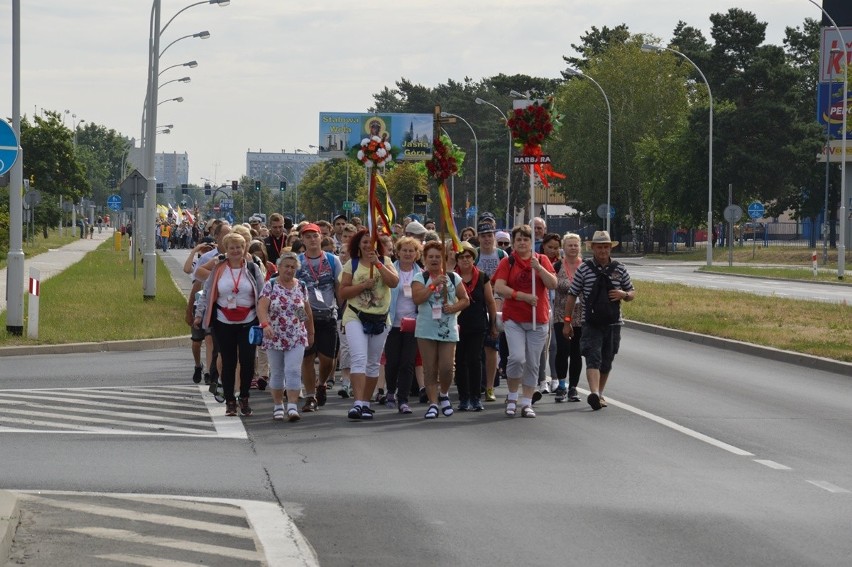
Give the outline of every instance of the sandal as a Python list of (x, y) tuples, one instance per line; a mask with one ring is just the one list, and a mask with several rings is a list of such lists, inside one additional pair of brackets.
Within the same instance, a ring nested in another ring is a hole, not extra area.
[(608, 407), (606, 401), (603, 396), (604, 395), (600, 395), (599, 398), (599, 402), (602, 408), (607, 407)]
[(287, 411), (288, 417), (288, 421), (290, 422), (294, 422), (298, 421), (302, 418), (301, 417), (299, 413), (296, 409), (292, 408)]
[(285, 412), (283, 407), (279, 408), (275, 408), (273, 411), (273, 420), (276, 421), (282, 421), (284, 420)]
[(505, 414), (510, 417), (514, 417), (516, 413), (516, 402), (514, 401), (508, 401), (507, 399), (505, 410)]
[(524, 406), (521, 411), (521, 416), (525, 418), (535, 418), (536, 416), (535, 412), (531, 406)]
[(451, 403), (448, 396), (439, 396), (439, 402), (441, 406), (441, 411), (444, 416), (448, 417), (453, 415), (454, 411)]
[(400, 414), (411, 414), (412, 412), (411, 408), (410, 407), (407, 403), (402, 403), (401, 405), (400, 403), (398, 410)]
[(437, 405), (430, 405), (426, 412), (424, 416), (425, 419), (434, 419), (438, 417), (438, 415), (439, 409)]

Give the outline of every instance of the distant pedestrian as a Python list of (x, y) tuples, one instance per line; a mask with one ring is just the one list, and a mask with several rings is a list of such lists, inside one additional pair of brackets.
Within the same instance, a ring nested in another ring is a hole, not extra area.
[[(573, 323), (571, 315), (578, 297), (582, 294), (584, 308), (580, 347), (586, 362), (586, 373), (590, 391), (587, 402), (595, 411), (607, 406), (603, 392), (610, 374), (614, 357), (618, 353), (623, 323), (620, 307), (620, 301), (632, 301), (635, 297), (635, 291), (625, 266), (611, 258), (611, 249), (619, 243), (612, 240), (607, 231), (596, 231), (591, 241), (593, 258), (580, 264), (576, 271), (566, 300), (564, 322)], [(570, 340), (573, 336), (574, 328), (571, 323), (563, 326), (564, 336)], [(601, 315), (607, 308), (611, 308), (608, 316)], [(595, 285), (600, 279), (603, 290)], [(606, 291), (606, 296), (598, 297), (599, 288), (602, 295)]]

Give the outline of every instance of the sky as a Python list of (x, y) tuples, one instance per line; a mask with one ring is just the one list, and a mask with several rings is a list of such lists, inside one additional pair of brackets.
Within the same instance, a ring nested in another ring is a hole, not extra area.
[[(246, 174), (246, 151), (316, 151), (308, 146), (317, 145), (319, 112), (366, 112), (373, 102), (373, 94), (403, 78), (428, 87), (467, 77), (478, 80), (502, 73), (556, 78), (564, 67), (562, 55), (576, 55), (571, 48), (590, 28), (626, 24), (632, 33), (653, 33), (665, 45), (679, 20), (702, 30), (709, 41), (710, 15), (736, 7), (752, 12), (767, 25), (767, 43), (781, 45), (786, 26), (800, 26), (806, 17), (821, 19), (821, 12), (806, 0), (433, 0), (426, 2), (354, 2), (347, 0), (233, 0), (226, 8), (204, 4), (185, 10), (162, 32), (161, 49), (180, 37), (208, 30), (210, 39), (185, 38), (168, 48), (161, 56), (160, 69), (196, 59), (197, 68), (177, 67), (164, 72), (160, 79), (159, 101), (181, 96), (185, 102), (166, 102), (158, 107), (158, 125), (174, 124), (170, 134), (157, 137), (157, 152), (189, 153), (189, 183), (226, 182)], [(28, 116), (48, 110), (62, 112), (69, 127), (80, 121), (92, 122), (139, 139), (147, 76), (150, 0), (21, 0), (21, 113)], [(0, 1), (0, 116), (12, 116), (12, 0)], [(162, 25), (193, 0), (162, 0)], [(191, 83), (163, 83), (190, 75)]]

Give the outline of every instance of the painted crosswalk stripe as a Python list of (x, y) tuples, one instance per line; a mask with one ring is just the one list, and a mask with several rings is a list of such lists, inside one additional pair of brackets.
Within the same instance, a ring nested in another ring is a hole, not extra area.
[[(25, 414), (30, 416), (51, 419), (50, 425), (54, 427), (66, 427), (70, 425), (68, 421), (84, 422), (98, 424), (110, 424), (123, 423), (127, 426), (141, 429), (154, 430), (159, 430), (184, 433), (195, 433), (199, 430), (185, 427), (179, 427), (162, 424), (154, 423), (134, 422), (132, 423), (86, 416), (77, 416), (66, 413), (56, 413), (32, 411)], [(15, 422), (21, 419), (11, 418), (9, 419), (3, 418), (4, 421)], [(24, 419), (24, 423), (28, 422)]]
[(68, 528), (64, 530), (94, 537), (168, 548), (207, 554), (215, 556), (232, 558), (245, 561), (262, 561), (262, 556), (255, 550), (244, 550), (208, 544), (195, 543), (184, 540), (146, 536), (125, 530), (106, 528), (86, 527), (88, 528)]
[(204, 531), (225, 536), (248, 539), (253, 538), (253, 531), (249, 528), (229, 525), (222, 523), (215, 523), (189, 519), (177, 516), (172, 516), (140, 512), (132, 509), (125, 509), (109, 506), (87, 504), (80, 502), (52, 499), (28, 494), (27, 499), (53, 507), (76, 511), (82, 513), (113, 518), (152, 523), (180, 528)]
[[(108, 403), (95, 401), (90, 398), (82, 399), (71, 399), (66, 396), (48, 396), (40, 395), (36, 398), (22, 394), (7, 394), (0, 394), (0, 405), (20, 404), (17, 400), (25, 400), (23, 405), (31, 407), (56, 407), (61, 405), (66, 408), (73, 402), (73, 407), (108, 407), (114, 409), (138, 410), (141, 405), (135, 404)], [(172, 409), (160, 407), (156, 408), (157, 412), (162, 414), (192, 416), (196, 415), (203, 416), (207, 415), (206, 407), (198, 400), (198, 410), (184, 409)]]

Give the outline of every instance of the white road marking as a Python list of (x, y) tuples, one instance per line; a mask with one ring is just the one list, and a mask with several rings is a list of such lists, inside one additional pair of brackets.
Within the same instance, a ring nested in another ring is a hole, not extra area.
[[(624, 403), (615, 401), (607, 396), (606, 400), (608, 404), (618, 407), (669, 428), (739, 456), (754, 456), (752, 453), (726, 443), (678, 424), (669, 420)], [(578, 390), (588, 395), (589, 391), (578, 388)]]
[[(140, 422), (127, 423), (119, 421), (86, 416), (77, 416), (66, 413), (57, 413), (33, 411), (28, 411), (26, 415), (52, 419), (47, 422), (53, 427), (69, 427), (68, 421), (79, 421), (100, 424), (113, 424), (121, 423), (127, 426), (142, 429), (153, 429), (184, 433), (194, 433), (199, 430), (182, 427), (177, 427), (160, 424), (156, 424)], [(5, 417), (3, 421), (31, 423), (30, 421), (12, 418), (7, 420)], [(139, 415), (139, 419), (146, 416)]]
[(817, 487), (832, 493), (850, 493), (851, 491), (847, 489), (837, 486), (826, 481), (807, 480), (807, 482), (812, 484)]
[(66, 528), (65, 531), (83, 534), (91, 537), (136, 543), (207, 554), (215, 556), (227, 557), (245, 561), (260, 561), (263, 557), (256, 551), (242, 550), (205, 543), (195, 543), (190, 541), (141, 535), (127, 530), (91, 527), (82, 528)]
[(180, 561), (166, 560), (154, 557), (145, 557), (133, 555), (113, 554), (96, 556), (100, 559), (103, 559), (121, 564), (132, 565), (137, 565), (145, 567), (197, 567), (197, 563), (192, 563)]
[[(203, 422), (198, 419), (187, 419), (168, 416), (160, 416), (137, 412), (121, 412), (102, 409), (67, 407), (61, 407), (54, 405), (43, 405), (33, 404), (32, 407), (53, 410), (60, 409), (70, 419), (73, 412), (84, 412), (90, 415), (119, 418), (124, 418), (128, 420), (141, 420), (145, 422), (164, 422), (177, 425), (202, 426), (209, 426), (208, 422)], [(39, 412), (22, 406), (15, 401), (16, 406), (12, 408), (4, 408), (5, 413), (17, 415), (60, 415), (47, 412)], [(204, 413), (194, 413), (200, 418), (207, 418), (206, 412)], [(137, 421), (120, 422), (135, 425)], [(0, 400), (0, 405), (10, 403)], [(108, 404), (100, 404), (104, 407), (112, 407)], [(79, 419), (89, 419), (85, 415)]]
[(773, 469), (778, 470), (793, 470), (789, 467), (771, 460), (755, 459), (754, 458), (754, 462), (761, 464)]
[[(66, 495), (120, 498), (129, 500), (138, 499), (161, 499), (194, 503), (198, 502), (216, 505), (232, 505), (241, 507), (245, 512), (249, 522), (261, 545), (268, 567), (291, 567), (297, 565), (304, 567), (320, 567), (315, 551), (283, 508), (275, 503), (247, 500), (150, 494), (136, 495), (117, 493), (105, 493), (29, 490), (17, 490), (19, 494), (52, 495)], [(210, 546), (204, 546), (203, 552), (207, 552)]]
[(35, 495), (26, 495), (25, 498), (57, 508), (72, 510), (87, 514), (145, 522), (156, 524), (210, 532), (216, 534), (221, 534), (241, 538), (252, 538), (252, 529), (218, 523), (207, 522), (166, 515), (146, 513), (109, 506), (93, 505), (83, 503), (58, 500)]
[[(108, 407), (114, 409), (123, 409), (132, 410), (141, 408), (138, 403), (131, 404), (109, 403), (95, 401), (90, 398), (82, 399), (71, 399), (66, 396), (60, 396), (40, 395), (34, 398), (25, 394), (0, 392), (0, 405), (4, 404), (9, 405), (19, 403), (8, 398), (24, 399), (29, 401), (24, 405), (36, 407), (55, 407), (62, 404), (64, 408), (68, 408), (67, 404), (73, 402), (73, 407), (85, 406), (90, 407)], [(156, 409), (158, 413), (189, 416), (198, 415), (207, 415), (206, 408), (202, 408), (199, 404), (198, 410), (188, 410), (184, 409), (180, 410), (157, 407)], [(45, 403), (52, 401), (59, 402), (59, 404), (51, 404)]]
[(207, 386), (198, 386), (199, 390), (205, 403), (219, 437), (223, 438), (238, 439), (248, 439), (246, 430), (240, 418), (224, 416), (224, 404), (219, 404), (207, 389)]

